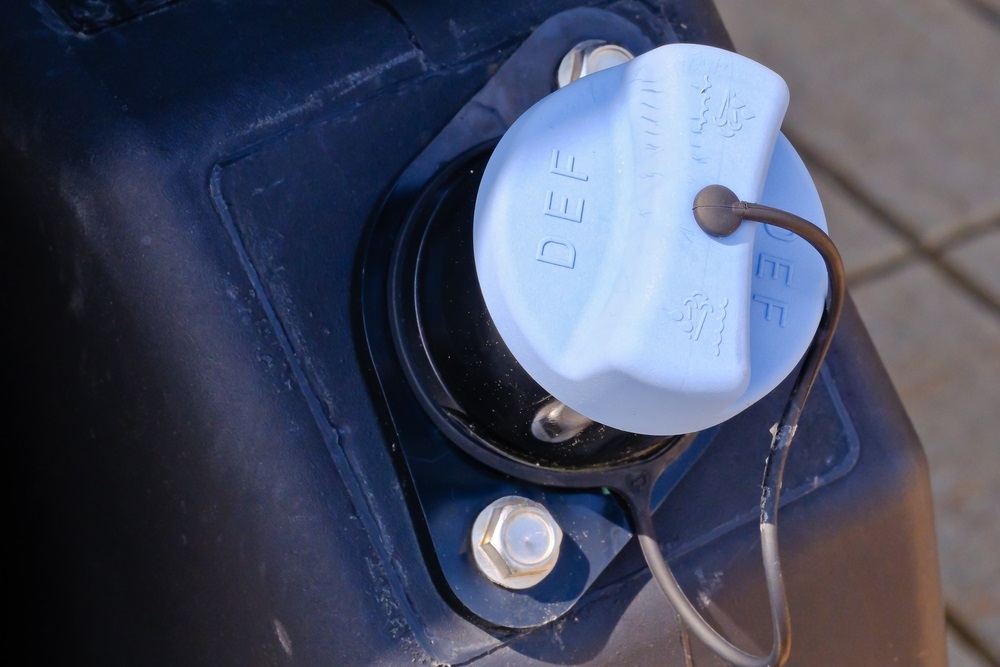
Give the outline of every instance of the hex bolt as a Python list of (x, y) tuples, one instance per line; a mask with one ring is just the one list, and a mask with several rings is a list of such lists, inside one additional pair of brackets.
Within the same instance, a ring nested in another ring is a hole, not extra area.
[(563, 58), (559, 66), (557, 74), (557, 85), (561, 88), (586, 75), (605, 69), (626, 63), (634, 58), (633, 54), (623, 47), (600, 40), (586, 40), (575, 45)]
[(474, 523), (471, 536), (471, 543), (475, 561), (480, 571), (493, 582), (504, 587), (518, 590), (532, 587), (544, 579), (554, 568), (558, 559), (563, 532), (547, 509), (541, 504), (519, 496), (506, 496), (495, 501), (481, 511)]
[(592, 420), (554, 398), (552, 398), (537, 411), (531, 425), (531, 432), (536, 439), (548, 443), (559, 443), (567, 441), (577, 436), (594, 423)]

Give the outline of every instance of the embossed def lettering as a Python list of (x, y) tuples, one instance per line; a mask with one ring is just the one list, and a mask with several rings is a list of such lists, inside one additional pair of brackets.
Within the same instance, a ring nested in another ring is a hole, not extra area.
[(574, 268), (576, 257), (576, 250), (572, 243), (563, 238), (549, 236), (541, 239), (538, 244), (536, 254), (536, 260), (542, 262), (571, 269)]
[(588, 181), (588, 176), (575, 170), (576, 160), (575, 156), (567, 154), (563, 159), (558, 149), (552, 149), (551, 159), (550, 173), (571, 178), (582, 181)]
[[(542, 215), (582, 224), (585, 204), (585, 198), (566, 194), (555, 188), (545, 190)], [(560, 236), (543, 236), (536, 245), (535, 260), (552, 265), (573, 269), (576, 261), (577, 251), (571, 240)], [(589, 182), (589, 176), (578, 169), (576, 156), (552, 148), (548, 172), (552, 175), (578, 182)], [(567, 185), (569, 181), (558, 181)]]
[(756, 275), (760, 278), (766, 278), (782, 282), (786, 286), (791, 286), (793, 273), (794, 265), (791, 261), (772, 255), (764, 253), (758, 253)]
[(759, 294), (754, 293), (752, 297), (753, 302), (763, 305), (763, 315), (765, 320), (771, 322), (776, 322), (779, 327), (785, 328), (788, 308), (788, 303)]
[(571, 211), (570, 206), (570, 201), (568, 197), (562, 196), (557, 196), (552, 190), (546, 191), (545, 205), (543, 212), (546, 215), (575, 222), (582, 222), (584, 202), (584, 198), (577, 198), (575, 205)]
[[(767, 291), (774, 289), (783, 290), (791, 287), (794, 274), (794, 262), (781, 256), (760, 252), (756, 257), (755, 277), (760, 281), (757, 285)], [(765, 321), (774, 323), (781, 328), (785, 328), (789, 310), (789, 303), (758, 292), (752, 294), (752, 301), (762, 306), (762, 314)]]

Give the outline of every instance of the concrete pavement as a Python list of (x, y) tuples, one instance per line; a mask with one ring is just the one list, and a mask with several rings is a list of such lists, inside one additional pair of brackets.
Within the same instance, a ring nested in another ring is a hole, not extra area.
[(924, 444), (930, 463), (949, 629), (949, 654), (954, 667), (1000, 667), (1000, 420), (1000, 0), (718, 0), (717, 5), (739, 51), (780, 73), (789, 84), (792, 98), (784, 130), (806, 159), (823, 196), (832, 234), (845, 256), (852, 293)]

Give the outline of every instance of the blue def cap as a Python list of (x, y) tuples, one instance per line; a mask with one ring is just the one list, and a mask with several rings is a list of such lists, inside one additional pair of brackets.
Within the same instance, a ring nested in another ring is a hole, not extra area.
[(817, 192), (803, 164), (779, 129), (789, 98), (781, 77), (747, 58), (712, 47), (679, 44), (661, 47), (618, 67), (591, 74), (539, 101), (510, 128), (495, 150), (484, 175), (477, 200), (474, 227), (476, 270), (488, 310), (511, 353), (536, 382), (564, 403), (589, 418), (621, 430), (654, 435), (672, 435), (700, 430), (728, 419), (770, 392), (793, 368), (808, 347), (819, 321), (828, 284), (823, 260), (806, 242), (782, 230), (747, 222), (725, 239), (710, 236), (699, 228), (691, 211), (694, 198), (705, 185), (722, 184), (744, 199), (789, 210), (826, 228)]

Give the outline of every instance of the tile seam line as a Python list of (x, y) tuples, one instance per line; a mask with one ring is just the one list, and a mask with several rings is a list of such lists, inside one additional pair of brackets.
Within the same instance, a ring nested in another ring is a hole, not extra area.
[[(848, 287), (855, 287), (861, 286), (889, 276), (913, 263), (924, 260), (922, 255), (914, 252), (911, 247), (906, 250), (853, 271), (848, 276)], [(1000, 231), (1000, 216), (980, 221), (966, 226), (928, 246), (930, 252), (939, 255), (943, 255), (966, 243), (975, 241), (984, 236)]]
[(959, 640), (971, 651), (987, 663), (989, 667), (1000, 667), (1000, 658), (991, 649), (975, 630), (971, 629), (961, 615), (955, 611), (952, 605), (946, 603), (945, 610), (945, 618), (947, 627), (952, 630)]
[(990, 28), (1000, 31), (1000, 12), (981, 0), (958, 0), (958, 4), (962, 5), (966, 10), (980, 20), (988, 24)]
[(968, 223), (949, 233), (932, 243), (926, 244), (927, 248), (933, 252), (942, 253), (949, 251), (961, 244), (995, 232), (1000, 231), (1000, 213), (994, 216)]
[(868, 211), (878, 223), (893, 233), (909, 246), (907, 255), (912, 254), (925, 260), (946, 278), (972, 299), (988, 309), (993, 314), (1000, 317), (1000, 301), (942, 258), (943, 250), (936, 246), (923, 243), (918, 235), (905, 223), (885, 207), (874, 200), (857, 181), (812, 148), (795, 133), (785, 130), (786, 135), (806, 161), (827, 175), (853, 200)]
[(853, 272), (848, 277), (848, 287), (852, 289), (862, 287), (882, 279), (890, 277), (894, 274), (905, 269), (911, 265), (922, 261), (922, 257), (909, 251), (878, 262)]

